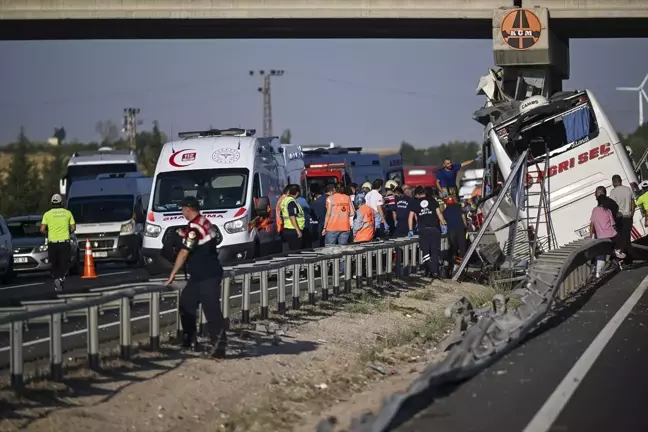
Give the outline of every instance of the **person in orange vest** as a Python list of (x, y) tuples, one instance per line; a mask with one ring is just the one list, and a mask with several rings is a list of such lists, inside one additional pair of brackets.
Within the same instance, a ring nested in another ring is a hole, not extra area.
[(347, 244), (349, 239), (351, 227), (350, 221), (355, 215), (355, 211), (353, 205), (349, 196), (344, 193), (344, 185), (339, 182), (335, 184), (335, 192), (326, 199), (326, 213), (323, 232), (322, 233), (325, 237), (325, 245), (338, 244)]
[(371, 241), (374, 239), (375, 231), (375, 218), (373, 209), (366, 204), (364, 197), (360, 197), (357, 202), (360, 206), (357, 211), (357, 215), (354, 221), (353, 227), (354, 243), (362, 243)]
[(283, 230), (283, 219), (281, 213), (281, 204), (282, 200), (288, 196), (288, 192), (291, 185), (289, 184), (284, 187), (282, 194), (279, 197), (275, 209), (276, 216), (275, 217), (277, 225), (277, 231), (280, 235)]

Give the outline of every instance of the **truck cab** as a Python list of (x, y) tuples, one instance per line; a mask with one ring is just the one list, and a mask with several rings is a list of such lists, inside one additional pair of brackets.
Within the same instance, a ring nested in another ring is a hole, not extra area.
[(339, 182), (346, 184), (353, 182), (359, 184), (385, 178), (379, 154), (374, 153), (362, 154), (362, 147), (337, 147), (333, 145), (328, 148), (318, 148), (304, 149), (304, 160), (306, 168), (306, 176), (308, 185), (318, 183), (322, 186), (332, 183)]
[(67, 202), (67, 207), (75, 218), (78, 243), (81, 259), (85, 253), (85, 242), (89, 239), (92, 250), (93, 258), (99, 261), (116, 261), (135, 266), (141, 262), (142, 256), (141, 252), (147, 204), (149, 200), (153, 180), (140, 173), (99, 174), (94, 180), (79, 180), (72, 184)]

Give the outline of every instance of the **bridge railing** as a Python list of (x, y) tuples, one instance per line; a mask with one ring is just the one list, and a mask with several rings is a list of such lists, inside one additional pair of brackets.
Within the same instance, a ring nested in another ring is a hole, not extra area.
[(450, 350), (443, 362), (429, 365), (405, 392), (391, 396), (375, 415), (366, 415), (354, 422), (351, 432), (376, 432), (392, 430), (415, 414), (417, 410), (432, 403), (436, 390), (472, 377), (496, 361), (516, 346), (547, 317), (555, 303), (565, 300), (594, 280), (592, 276), (592, 262), (597, 256), (613, 254), (613, 246), (609, 239), (583, 239), (541, 255), (528, 270), (528, 275), (522, 286), (510, 293), (520, 298), (520, 305), (514, 308), (508, 308), (508, 299), (500, 294), (494, 296), (490, 307), (475, 309), (465, 297), (445, 313), (455, 318), (455, 330), (443, 344)]
[[(221, 288), (221, 309), (228, 324), (236, 310), (240, 310), (240, 322), (250, 324), (253, 307), (252, 294), (258, 294), (259, 317), (266, 320), (270, 314), (270, 291), (276, 291), (276, 312), (283, 315), (288, 308), (300, 309), (303, 291), (302, 284), (306, 283), (307, 302), (314, 306), (318, 297), (324, 301), (342, 292), (350, 293), (352, 289), (382, 283), (393, 278), (403, 278), (415, 273), (421, 261), (418, 237), (412, 237), (302, 251), (245, 264), (225, 268)], [(149, 303), (149, 344), (152, 351), (160, 348), (160, 305), (162, 297), (176, 297), (176, 315), (181, 288), (174, 286), (166, 287), (159, 283), (138, 283), (98, 289), (79, 294), (59, 294), (56, 300), (25, 302), (22, 307), (0, 309), (0, 328), (10, 331), (10, 362), (11, 384), (17, 390), (24, 386), (24, 333), (27, 322), (47, 323), (49, 328), (49, 354), (51, 379), (59, 381), (63, 376), (63, 322), (69, 317), (85, 317), (87, 362), (90, 368), (98, 368), (100, 363), (99, 336), (99, 317), (102, 311), (113, 309), (119, 310), (119, 336), (120, 358), (127, 360), (131, 356), (133, 332), (131, 318), (132, 303)], [(241, 294), (232, 295), (232, 286), (241, 283)], [(260, 284), (258, 292), (252, 293), (252, 278)], [(276, 286), (270, 288), (269, 281), (271, 275), (276, 277)], [(181, 332), (180, 321), (176, 316), (176, 331)], [(442, 239), (442, 250), (447, 249), (446, 239)], [(204, 315), (199, 313), (199, 320), (204, 324)], [(289, 294), (291, 302), (288, 306), (286, 299)], [(303, 272), (306, 276), (305, 280), (300, 279)]]

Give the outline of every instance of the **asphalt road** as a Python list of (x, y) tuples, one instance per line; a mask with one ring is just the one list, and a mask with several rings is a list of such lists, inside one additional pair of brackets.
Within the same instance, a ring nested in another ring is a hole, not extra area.
[[(56, 297), (52, 280), (48, 273), (38, 272), (40, 273), (26, 273), (17, 275), (11, 284), (0, 284), (0, 307), (19, 306), (21, 301), (30, 300), (43, 300)], [(148, 281), (148, 274), (143, 268), (131, 269), (123, 265), (115, 264), (104, 264), (98, 263), (96, 267), (98, 278), (84, 280), (77, 276), (69, 276), (65, 283), (66, 292), (83, 292), (92, 288), (144, 281)]]
[(486, 431), (513, 432), (581, 431), (596, 432), (622, 431), (627, 432), (647, 430), (642, 412), (648, 396), (648, 345), (648, 297), (645, 293), (648, 282), (648, 266), (644, 265), (617, 274), (594, 291), (584, 295), (541, 327), (523, 344), (476, 377), (462, 384), (447, 396), (439, 396), (431, 406), (397, 429), (400, 432), (430, 431), (441, 432), (482, 432)]

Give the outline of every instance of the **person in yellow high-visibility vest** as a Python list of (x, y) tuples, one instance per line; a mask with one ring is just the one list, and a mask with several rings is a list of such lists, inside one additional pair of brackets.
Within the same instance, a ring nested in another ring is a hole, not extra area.
[(280, 208), (280, 212), (283, 223), (283, 237), (288, 244), (289, 250), (293, 251), (303, 249), (303, 231), (305, 227), (305, 216), (302, 208), (297, 201), (296, 198), (300, 192), (300, 185), (293, 184), (288, 187), (287, 196), (281, 201)]

